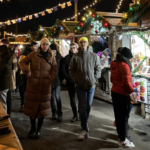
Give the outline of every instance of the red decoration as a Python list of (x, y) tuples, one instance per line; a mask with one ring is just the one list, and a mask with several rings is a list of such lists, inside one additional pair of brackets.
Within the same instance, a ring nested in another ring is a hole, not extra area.
[(82, 23), (81, 21), (80, 26), (82, 26), (83, 28), (84, 24), (83, 21)]
[(95, 30), (96, 35), (98, 32), (98, 30)]
[(96, 16), (95, 14), (92, 15), (94, 19)]
[(106, 21), (104, 24), (104, 27), (108, 27), (108, 23)]
[(93, 28), (93, 25), (90, 25), (90, 28)]

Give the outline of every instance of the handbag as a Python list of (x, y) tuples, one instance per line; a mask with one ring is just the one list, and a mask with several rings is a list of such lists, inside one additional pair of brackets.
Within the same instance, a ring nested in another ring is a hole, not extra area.
[(13, 70), (11, 71), (10, 82), (10, 90), (12, 91), (16, 89), (16, 80), (15, 71)]
[[(134, 92), (133, 92), (130, 94), (129, 95), (125, 87), (124, 88), (124, 84), (123, 87), (127, 95), (127, 101), (128, 105), (137, 103), (137, 94)], [(120, 77), (121, 83), (122, 81), (122, 79), (119, 68), (119, 61), (118, 63), (118, 72)], [(123, 84), (124, 83), (122, 83), (122, 84)]]

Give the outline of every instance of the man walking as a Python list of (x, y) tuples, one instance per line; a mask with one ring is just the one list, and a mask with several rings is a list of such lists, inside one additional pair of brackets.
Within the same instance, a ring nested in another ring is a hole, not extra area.
[(88, 120), (91, 107), (94, 95), (95, 89), (95, 85), (97, 81), (97, 79), (101, 77), (100, 61), (98, 56), (92, 52), (90, 52), (88, 39), (85, 37), (83, 37), (79, 39), (80, 44), (80, 48), (79, 48), (77, 53), (75, 54), (74, 55), (71, 61), (69, 70), (71, 75), (73, 78), (76, 84), (76, 90), (79, 103), (79, 113), (81, 122), (82, 132), (80, 136), (79, 135), (78, 140), (83, 140), (87, 138), (88, 138), (88, 126), (87, 122)]
[(76, 43), (72, 42), (70, 45), (70, 49), (69, 53), (64, 59), (62, 65), (62, 72), (64, 79), (65, 77), (67, 87), (68, 89), (68, 91), (70, 99), (70, 106), (71, 104), (73, 114), (73, 118), (72, 118), (71, 122), (74, 122), (78, 120), (77, 109), (75, 99), (75, 83), (73, 79), (69, 73), (69, 68), (71, 60), (74, 54), (78, 52), (77, 51), (78, 45)]

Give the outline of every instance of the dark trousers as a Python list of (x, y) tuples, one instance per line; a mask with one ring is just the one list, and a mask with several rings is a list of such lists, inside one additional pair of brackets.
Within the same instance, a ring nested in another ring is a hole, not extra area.
[(126, 118), (127, 124), (130, 117), (130, 115), (133, 105), (131, 104), (130, 103), (129, 108), (126, 115)]
[(22, 83), (20, 87), (20, 91), (21, 101), (21, 106), (25, 105), (24, 104), (25, 98), (25, 94), (27, 82), (27, 78), (25, 74), (21, 74), (21, 83)]
[(77, 95), (79, 103), (79, 112), (81, 123), (82, 130), (88, 131), (88, 126), (87, 124), (91, 108), (91, 107), (93, 100), (95, 89), (95, 88), (89, 90), (85, 90), (81, 88), (77, 87), (76, 89), (77, 93)]
[[(31, 119), (30, 117), (31, 126), (31, 130), (35, 131), (36, 129), (36, 117), (35, 119)], [(43, 118), (38, 119), (38, 122), (37, 131), (40, 131), (44, 120), (44, 116)]]
[(11, 99), (12, 101), (11, 97), (11, 93), (10, 89), (7, 93), (7, 114), (11, 115)]
[(114, 112), (116, 123), (116, 125), (118, 136), (121, 141), (125, 141), (125, 139), (127, 136), (127, 124), (128, 118), (125, 116), (128, 116), (129, 112), (129, 107), (127, 105), (127, 96), (117, 93), (113, 92), (111, 92), (113, 104)]
[(70, 99), (70, 103), (73, 113), (74, 117), (75, 117), (79, 116), (77, 114), (77, 109), (75, 99), (75, 95), (76, 91), (75, 84), (73, 83), (67, 83), (67, 87)]
[[(57, 112), (59, 116), (60, 115), (62, 114), (62, 107), (60, 95), (61, 86), (59, 86), (55, 88), (52, 88), (51, 95), (51, 106), (52, 112), (53, 114)], [(57, 105), (57, 109), (56, 111), (55, 98), (56, 100)]]

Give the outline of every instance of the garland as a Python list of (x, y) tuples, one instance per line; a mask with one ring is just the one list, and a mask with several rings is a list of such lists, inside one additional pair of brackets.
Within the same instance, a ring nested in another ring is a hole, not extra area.
[(136, 16), (140, 14), (143, 9), (147, 7), (148, 9), (150, 6), (150, 0), (141, 0), (140, 3), (139, 3), (132, 5), (128, 11), (129, 12), (124, 12), (123, 14), (123, 18), (121, 20), (120, 24), (127, 26), (129, 22), (132, 22), (135, 18)]
[[(89, 8), (89, 9), (86, 10), (86, 14), (85, 12), (84, 14), (81, 18), (80, 22), (76, 25), (78, 26), (74, 28), (74, 31), (76, 34), (80, 32), (84, 32), (82, 31), (87, 27), (89, 27), (94, 30), (97, 35), (99, 33), (101, 28), (103, 27), (104, 28), (111, 29), (111, 27), (110, 23), (107, 23), (109, 22), (104, 19), (106, 18), (104, 18), (97, 13), (94, 9)], [(96, 23), (96, 28), (94, 28), (94, 27)]]
[(127, 35), (135, 35), (135, 34), (144, 41), (144, 43), (148, 46), (149, 46), (148, 39), (145, 38), (144, 35), (146, 32), (147, 31), (134, 31), (130, 32), (123, 32)]
[(137, 75), (135, 74), (141, 66), (143, 63), (148, 57), (146, 55), (143, 60), (136, 66), (138, 67), (134, 67), (136, 68), (131, 72), (132, 77), (135, 77), (144, 78), (150, 81), (150, 77), (147, 77), (143, 75)]

